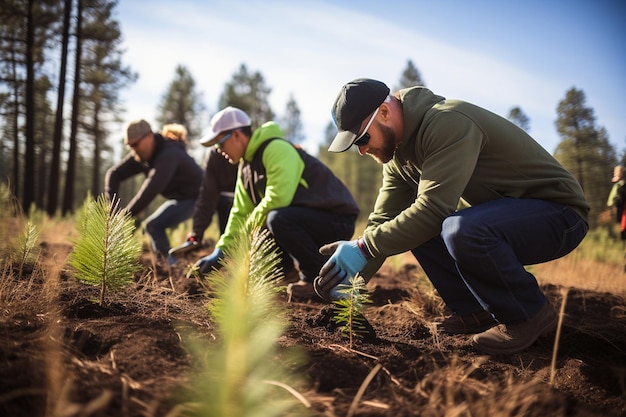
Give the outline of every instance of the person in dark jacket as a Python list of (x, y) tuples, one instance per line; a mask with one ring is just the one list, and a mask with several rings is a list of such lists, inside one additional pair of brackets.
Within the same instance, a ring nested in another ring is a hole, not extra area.
[(550, 261), (564, 256), (576, 248), (587, 234), (589, 206), (582, 189), (576, 178), (522, 129), (504, 118), (471, 103), (444, 98), (421, 86), (403, 89), (393, 94), (383, 82), (370, 79), (358, 79), (343, 85), (333, 105), (332, 114), (339, 131), (328, 150), (341, 153), (355, 145), (361, 155), (367, 154), (383, 164), (383, 182), (362, 237), (351, 241), (336, 242), (320, 250), (332, 256), (320, 271), (315, 287), (322, 297), (338, 298), (337, 288), (359, 273), (368, 278), (387, 257), (408, 251), (412, 252), (447, 305), (455, 314), (443, 329), (450, 333), (476, 333), (471, 339), (475, 347), (489, 354), (511, 354), (526, 349), (540, 337), (554, 332), (558, 317), (534, 277), (524, 266)]
[(620, 232), (621, 240), (626, 241), (626, 216), (624, 215), (626, 202), (626, 192), (625, 181), (626, 173), (624, 167), (620, 166), (615, 166), (612, 181), (613, 185), (610, 191), (607, 201), (607, 206), (614, 210), (613, 214), (616, 221), (620, 226)]
[(247, 222), (265, 225), (274, 238), (278, 246), (294, 260), (299, 270), (299, 281), (289, 285), (288, 290), (292, 297), (303, 299), (316, 298), (312, 283), (317, 273), (328, 257), (319, 253), (320, 246), (338, 239), (347, 239), (352, 236), (359, 211), (358, 205), (345, 185), (320, 161), (284, 139), (284, 133), (275, 122), (267, 122), (252, 132), (251, 119), (246, 113), (236, 107), (227, 107), (216, 114), (211, 121), (211, 130), (202, 141), (207, 146), (215, 145), (220, 153), (232, 164), (239, 164), (234, 203), (226, 228), (213, 252), (196, 263), (202, 274), (220, 266), (221, 259), (227, 256), (238, 234), (242, 232)]
[(146, 177), (140, 189), (126, 207), (132, 216), (137, 216), (159, 194), (168, 199), (160, 207), (145, 220), (145, 229), (150, 238), (153, 249), (160, 257), (173, 263), (174, 259), (168, 256), (170, 245), (165, 228), (170, 228), (191, 217), (202, 179), (202, 170), (186, 151), (184, 142), (165, 138), (161, 134), (153, 132), (148, 122), (142, 119), (131, 121), (127, 127), (124, 141), (130, 152), (122, 161), (109, 169), (105, 176), (105, 193), (112, 199), (116, 198), (121, 182), (138, 174), (144, 174)]
[(230, 164), (225, 158), (220, 155), (215, 147), (210, 147), (205, 160), (204, 174), (198, 198), (195, 204), (193, 215), (192, 231), (188, 234), (184, 243), (170, 250), (170, 254), (176, 256), (200, 248), (203, 239), (204, 233), (211, 223), (214, 215), (217, 213), (220, 235), (224, 233), (229, 215), (233, 204), (235, 186), (237, 175), (237, 165)]

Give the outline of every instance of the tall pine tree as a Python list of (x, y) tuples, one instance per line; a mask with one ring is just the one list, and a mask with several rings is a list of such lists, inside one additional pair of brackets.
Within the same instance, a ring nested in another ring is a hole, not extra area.
[(617, 162), (616, 152), (610, 143), (605, 129), (596, 126), (593, 108), (587, 106), (584, 92), (573, 87), (566, 92), (566, 97), (558, 104), (556, 126), (562, 139), (555, 152), (555, 157), (569, 170), (574, 174), (582, 186), (591, 208), (590, 221), (590, 226), (594, 227), (597, 223), (597, 215), (606, 208), (606, 200), (611, 187), (610, 179), (613, 167)]
[(290, 95), (288, 102), (287, 102), (285, 115), (281, 123), (281, 127), (285, 132), (286, 139), (295, 144), (299, 144), (303, 142), (304, 138), (302, 131), (301, 113), (297, 103), (293, 95)]
[(516, 106), (511, 108), (507, 117), (507, 119), (515, 124), (522, 129), (528, 132), (530, 128), (530, 120), (520, 107)]
[(247, 113), (252, 120), (254, 129), (267, 121), (274, 119), (274, 114), (269, 103), (269, 95), (272, 90), (266, 84), (263, 75), (259, 72), (250, 73), (245, 64), (241, 64), (237, 72), (232, 76), (232, 80), (226, 84), (218, 102), (219, 109), (229, 106), (238, 107)]
[(180, 64), (176, 66), (174, 78), (168, 87), (166, 92), (162, 97), (158, 109), (156, 120), (162, 125), (170, 123), (178, 123), (183, 125), (187, 130), (187, 138), (191, 142), (201, 134), (202, 122), (201, 118), (204, 107), (202, 103), (202, 95), (197, 91), (196, 82), (192, 75), (186, 67)]

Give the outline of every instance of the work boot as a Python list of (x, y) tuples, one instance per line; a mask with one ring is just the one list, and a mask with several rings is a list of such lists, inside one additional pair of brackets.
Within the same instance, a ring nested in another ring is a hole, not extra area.
[(478, 349), (489, 354), (510, 354), (519, 352), (529, 347), (540, 337), (548, 334), (554, 331), (557, 326), (558, 317), (553, 307), (547, 301), (540, 311), (532, 318), (528, 321), (514, 324), (501, 324), (488, 330), (476, 335), (472, 337), (473, 345)]
[(318, 296), (315, 291), (312, 282), (307, 281), (303, 280), (300, 280), (294, 283), (290, 283), (287, 287), (287, 294), (289, 295), (290, 299), (305, 300), (313, 299), (318, 300)]
[(490, 313), (484, 310), (479, 311), (464, 316), (453, 314), (451, 317), (445, 318), (441, 324), (443, 331), (449, 334), (474, 334), (483, 332), (497, 325), (498, 323)]

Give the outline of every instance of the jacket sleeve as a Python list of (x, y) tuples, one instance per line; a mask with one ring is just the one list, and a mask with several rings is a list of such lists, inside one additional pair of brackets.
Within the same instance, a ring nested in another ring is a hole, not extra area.
[[(480, 129), (468, 118), (453, 112), (442, 112), (426, 127), (422, 139), (413, 151), (423, 162), (417, 193), (413, 195), (414, 200), (408, 205), (401, 188), (386, 187), (385, 191), (381, 196), (384, 205), (389, 211), (388, 216), (392, 218), (364, 232), (364, 238), (374, 256), (391, 256), (414, 248), (440, 234), (443, 220), (456, 210), (462, 195), (475, 168), (483, 143), (484, 137)], [(403, 207), (402, 211), (394, 216)]]
[(221, 235), (216, 247), (220, 249), (227, 255), (230, 247), (231, 249), (236, 237), (239, 235), (244, 228), (249, 215), (254, 210), (254, 205), (247, 192), (246, 191), (240, 176), (238, 176), (236, 181), (234, 201), (232, 206), (224, 233)]
[(143, 168), (140, 163), (134, 160), (132, 154), (128, 154), (120, 162), (109, 169), (105, 174), (104, 191), (110, 200), (114, 195), (118, 195), (121, 182), (133, 176), (143, 172)]
[(297, 151), (290, 143), (282, 140), (274, 140), (263, 150), (262, 161), (266, 174), (266, 184), (265, 193), (259, 203), (251, 213), (249, 221), (255, 224), (264, 224), (268, 213), (275, 209), (289, 206), (293, 200), (304, 171), (304, 164)]
[(205, 231), (210, 225), (218, 204), (219, 196), (218, 178), (219, 173), (217, 171), (218, 162), (217, 158), (223, 158), (212, 150), (207, 153), (206, 162), (204, 169), (202, 183), (199, 191), (199, 195), (194, 207), (192, 230), (198, 240), (202, 239)]
[(156, 157), (152, 167), (148, 172), (147, 176), (140, 189), (126, 207), (133, 216), (139, 213), (148, 206), (151, 201), (165, 189), (172, 179), (181, 160), (176, 157), (174, 153), (168, 152), (161, 152)]
[(615, 206), (618, 201), (619, 197), (619, 192), (618, 192), (621, 185), (619, 182), (615, 182), (617, 183), (614, 183), (610, 191), (607, 201), (607, 207), (611, 207)]

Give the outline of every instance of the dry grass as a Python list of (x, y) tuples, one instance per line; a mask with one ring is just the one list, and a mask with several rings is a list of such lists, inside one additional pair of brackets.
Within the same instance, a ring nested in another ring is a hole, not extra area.
[[(614, 259), (621, 259), (622, 249), (622, 242), (613, 242), (595, 249), (599, 250), (603, 249), (607, 252), (612, 252), (604, 255), (611, 258), (611, 262), (600, 262), (585, 258), (582, 252), (585, 248), (578, 249), (563, 258), (537, 265), (532, 265), (529, 269), (535, 276), (541, 285), (550, 284), (599, 292), (605, 292), (626, 297), (626, 273), (622, 264)], [(405, 265), (418, 265), (413, 255), (408, 252), (389, 258), (383, 265), (396, 273)]]
[(563, 258), (547, 263), (535, 266), (534, 272), (540, 284), (551, 284), (601, 292), (606, 292), (626, 297), (626, 274), (623, 269), (622, 265), (599, 263), (582, 259), (577, 259), (573, 256), (569, 255)]

